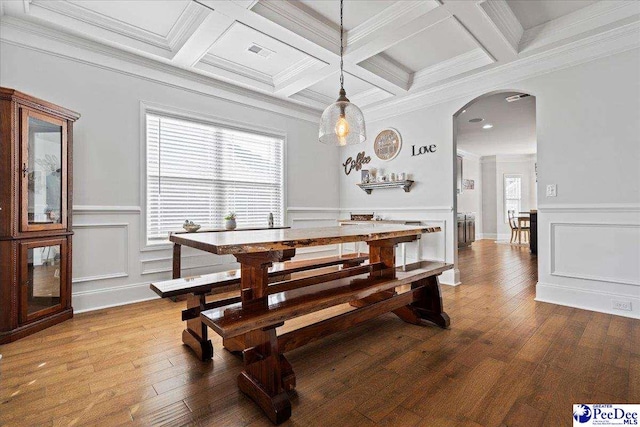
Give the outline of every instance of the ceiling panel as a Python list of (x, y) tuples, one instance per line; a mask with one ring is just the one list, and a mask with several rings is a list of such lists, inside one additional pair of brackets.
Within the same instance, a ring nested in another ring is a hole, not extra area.
[[(365, 1), (360, 0), (356, 1), (345, 1), (344, 6), (343, 15), (344, 27), (346, 31), (351, 30), (369, 19), (382, 12), (387, 8), (397, 2), (392, 0), (385, 0)], [(340, 18), (340, 0), (297, 0), (294, 4), (305, 11), (328, 23), (339, 26)]]
[(569, 14), (583, 8), (595, 3), (599, 0), (538, 0), (534, 1), (530, 0), (507, 0), (508, 4), (518, 19), (525, 30)]
[[(536, 124), (535, 97), (529, 97), (513, 102), (508, 102), (504, 99), (508, 96), (517, 94), (517, 92), (505, 92), (481, 98), (466, 108), (465, 112), (459, 115), (456, 120), (457, 128), (457, 148), (482, 156), (506, 154), (528, 154), (536, 152)], [(482, 121), (473, 123), (468, 121), (477, 118), (483, 119)], [(483, 129), (483, 126), (489, 124), (494, 126), (489, 129)]]
[(191, 0), (149, 0), (141, 1), (119, 0), (70, 0), (69, 2), (85, 9), (99, 14), (145, 30), (161, 36), (167, 36), (173, 26), (189, 4)]
[(388, 58), (414, 73), (477, 48), (477, 44), (464, 28), (454, 19), (450, 18), (432, 26), (384, 51), (380, 55), (384, 58)]
[[(309, 55), (278, 40), (238, 22), (234, 22), (224, 34), (211, 46), (205, 59), (211, 55), (273, 77), (299, 62), (309, 58)], [(257, 45), (270, 51), (269, 57), (265, 58), (248, 50), (253, 45)]]

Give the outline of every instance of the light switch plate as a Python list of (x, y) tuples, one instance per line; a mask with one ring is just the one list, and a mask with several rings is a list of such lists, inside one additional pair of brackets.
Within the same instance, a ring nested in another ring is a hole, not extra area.
[(557, 188), (556, 184), (548, 184), (546, 188), (546, 196), (549, 197), (556, 197), (557, 195)]

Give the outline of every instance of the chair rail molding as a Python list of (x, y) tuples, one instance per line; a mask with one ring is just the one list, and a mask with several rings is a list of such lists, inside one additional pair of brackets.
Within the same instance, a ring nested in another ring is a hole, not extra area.
[(141, 214), (141, 206), (116, 206), (94, 205), (73, 205), (73, 211), (74, 215), (77, 214)]

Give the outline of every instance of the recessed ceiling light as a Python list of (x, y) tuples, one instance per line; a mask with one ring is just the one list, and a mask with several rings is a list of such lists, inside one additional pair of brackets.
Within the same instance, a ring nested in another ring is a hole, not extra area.
[(485, 124), (483, 127), (483, 129), (490, 129), (494, 126), (491, 124)]
[(482, 118), (474, 118), (469, 120), (470, 123), (478, 123), (484, 121), (484, 119)]

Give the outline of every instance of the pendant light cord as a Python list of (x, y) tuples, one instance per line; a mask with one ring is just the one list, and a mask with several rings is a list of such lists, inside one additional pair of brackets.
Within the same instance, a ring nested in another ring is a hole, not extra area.
[(343, 90), (344, 77), (343, 74), (343, 51), (344, 47), (343, 42), (343, 0), (340, 0), (340, 78), (341, 90)]

